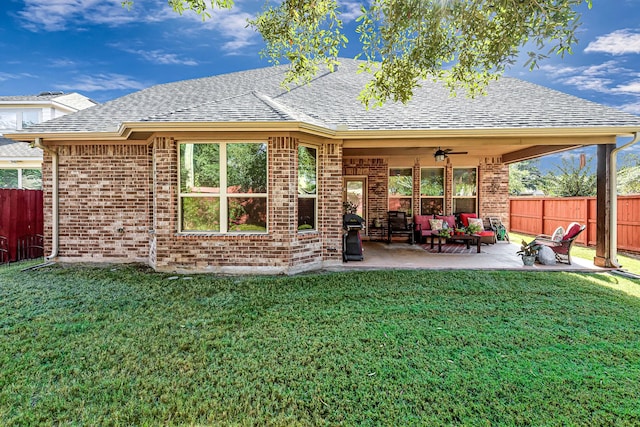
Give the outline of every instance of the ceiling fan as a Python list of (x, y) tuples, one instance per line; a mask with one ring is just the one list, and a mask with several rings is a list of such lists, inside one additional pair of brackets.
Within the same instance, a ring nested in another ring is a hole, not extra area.
[(444, 150), (439, 147), (438, 150), (435, 151), (434, 156), (436, 161), (443, 161), (447, 158), (449, 154), (468, 154), (468, 152), (464, 151), (465, 152), (459, 151), (454, 151), (451, 149), (444, 149)]

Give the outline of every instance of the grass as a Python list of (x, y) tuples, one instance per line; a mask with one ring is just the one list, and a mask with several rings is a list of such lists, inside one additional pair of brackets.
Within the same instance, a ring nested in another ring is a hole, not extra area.
[[(618, 252), (618, 261), (621, 265), (623, 269), (635, 274), (640, 275), (640, 255), (636, 254), (631, 254)], [(571, 256), (585, 259), (593, 261), (595, 254), (595, 248), (576, 245), (574, 244), (571, 250)], [(524, 240), (528, 242), (532, 240), (534, 236), (515, 233), (510, 232), (509, 235), (512, 242), (518, 243)]]
[[(259, 277), (169, 276), (138, 267), (51, 267), (21, 273), (19, 264), (0, 268), (0, 425), (531, 425), (640, 425), (640, 362), (640, 282), (609, 275), (528, 272), (481, 272), (390, 271), (320, 274), (291, 277)], [(632, 290), (625, 293), (610, 287)]]

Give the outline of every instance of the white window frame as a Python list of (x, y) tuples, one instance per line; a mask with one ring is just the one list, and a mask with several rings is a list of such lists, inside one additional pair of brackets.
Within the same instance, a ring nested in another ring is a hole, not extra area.
[[(441, 213), (443, 216), (446, 208), (446, 168), (438, 166), (430, 166), (428, 167), (420, 167), (419, 190), (419, 194), (420, 204), (419, 209), (420, 215), (429, 215), (422, 212), (422, 199), (441, 199), (442, 209)], [(423, 196), (421, 191), (422, 183), (422, 171), (428, 169), (432, 170), (436, 169), (441, 171), (443, 180), (442, 187), (442, 196)]]
[[(393, 199), (404, 199), (409, 198), (410, 202), (409, 209), (407, 213), (407, 217), (413, 217), (413, 207), (415, 189), (415, 185), (414, 168), (411, 166), (389, 166), (387, 174), (387, 209), (391, 211), (390, 202)], [(411, 170), (411, 184), (412, 182), (411, 191), (411, 195), (407, 196), (391, 196), (389, 189), (390, 189), (389, 180), (391, 177), (391, 169), (407, 169)]]
[[(268, 223), (269, 201), (268, 196), (269, 180), (268, 167), (268, 151), (269, 149), (267, 141), (245, 140), (240, 141), (178, 141), (178, 155), (178, 233), (191, 234), (202, 234), (206, 235), (215, 234), (237, 235), (244, 234), (252, 234), (263, 235), (269, 232)], [(265, 144), (267, 148), (267, 163), (265, 172), (267, 176), (267, 192), (263, 193), (229, 193), (227, 182), (227, 146), (233, 144)], [(219, 144), (220, 184), (220, 193), (183, 193), (180, 182), (182, 162), (180, 156), (180, 146), (189, 144)], [(199, 197), (208, 198), (215, 197), (219, 198), (220, 204), (220, 227), (219, 231), (212, 230), (196, 231), (182, 231), (182, 199), (186, 197)], [(242, 198), (240, 197), (262, 198), (266, 199), (266, 231), (228, 231), (228, 212), (229, 198)]]
[[(314, 221), (315, 227), (311, 229), (306, 229), (302, 230), (298, 229), (300, 227), (299, 220), (299, 211), (296, 220), (296, 228), (299, 233), (303, 233), (318, 232), (318, 209), (319, 179), (319, 155), (320, 151), (319, 147), (311, 144), (299, 143), (296, 152), (296, 176), (299, 177), (299, 151), (300, 147), (304, 147), (316, 150), (316, 164), (315, 173), (316, 183), (315, 194), (300, 194), (299, 187), (299, 183), (296, 189), (298, 199), (315, 199), (314, 208)], [(299, 201), (296, 208), (299, 210)]]
[[(451, 188), (452, 196), (452, 213), (461, 213), (456, 211), (455, 200), (458, 199), (474, 199), (474, 211), (469, 213), (478, 213), (478, 184), (479, 186), (478, 177), (478, 167), (474, 166), (470, 166), (466, 167), (461, 166), (452, 168)], [(455, 190), (455, 171), (460, 169), (471, 169), (475, 170), (475, 191), (473, 196), (457, 196)]]

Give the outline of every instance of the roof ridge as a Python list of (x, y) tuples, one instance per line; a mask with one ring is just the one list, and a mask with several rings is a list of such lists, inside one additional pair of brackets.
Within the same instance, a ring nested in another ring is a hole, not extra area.
[(190, 111), (205, 105), (211, 105), (236, 98), (240, 98), (247, 95), (252, 94), (252, 91), (247, 91), (223, 98), (221, 98), (207, 101), (196, 104), (192, 104), (186, 107), (175, 109), (169, 111), (159, 112), (153, 115), (145, 117), (140, 119), (140, 121), (152, 121), (155, 119), (165, 116), (183, 112)]
[(321, 123), (325, 127), (335, 129), (335, 126), (329, 126), (321, 120), (308, 115), (276, 100), (267, 95), (254, 90), (252, 94), (279, 114), (289, 118), (294, 121), (304, 122), (312, 124), (313, 123)]

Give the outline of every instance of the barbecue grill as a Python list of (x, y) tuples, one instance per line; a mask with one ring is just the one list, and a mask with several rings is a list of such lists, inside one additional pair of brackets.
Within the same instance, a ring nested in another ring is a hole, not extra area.
[(352, 260), (361, 261), (364, 259), (360, 231), (365, 228), (365, 220), (360, 216), (353, 214), (347, 214), (343, 216), (343, 227), (345, 231), (343, 235), (343, 260), (346, 262)]

